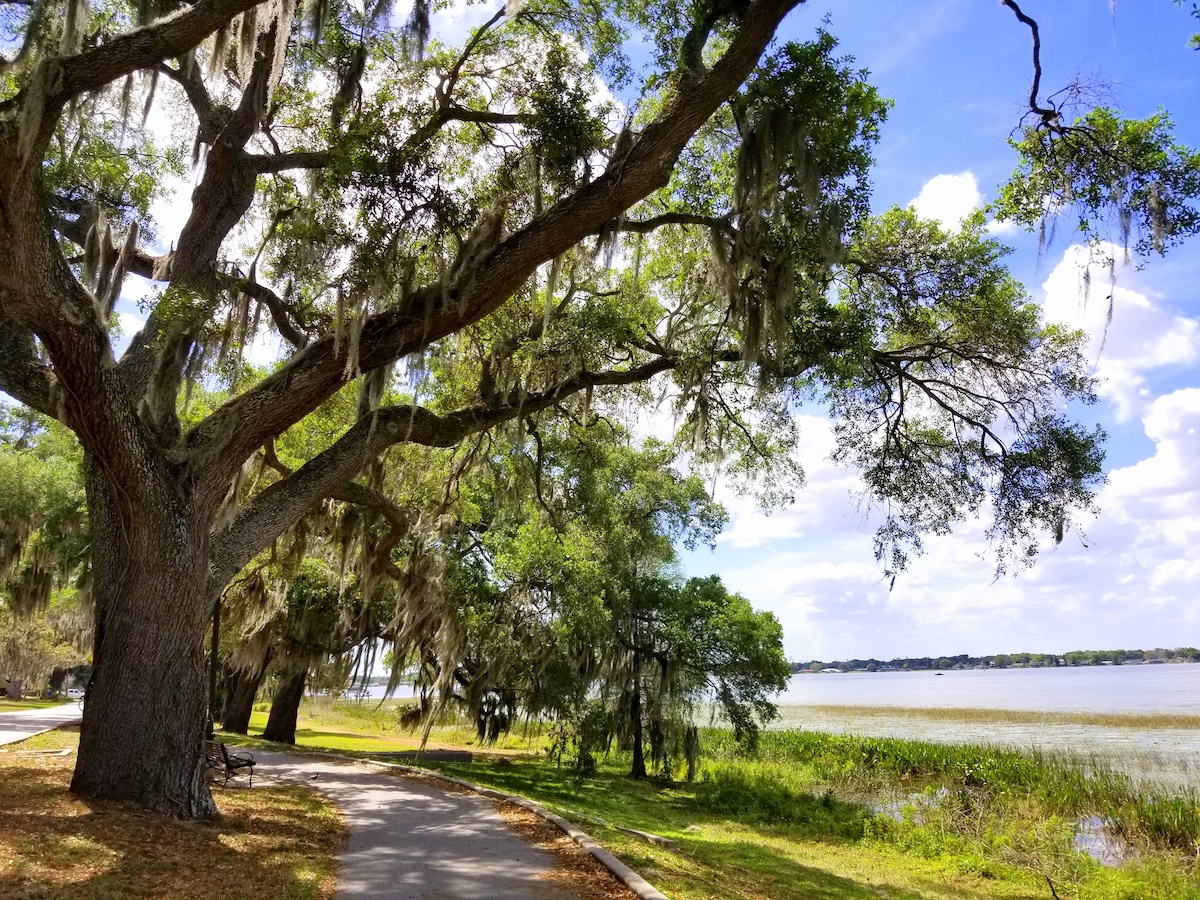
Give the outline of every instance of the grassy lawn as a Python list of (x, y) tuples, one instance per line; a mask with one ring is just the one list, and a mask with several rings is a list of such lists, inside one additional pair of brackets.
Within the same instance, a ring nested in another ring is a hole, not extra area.
[[(1195, 834), (1200, 833), (1200, 805), (1194, 796), (1156, 798), (1139, 795), (1121, 776), (1083, 775), (1069, 763), (1037, 754), (900, 741), (872, 741), (796, 732), (767, 734), (755, 759), (741, 758), (720, 731), (707, 733), (701, 778), (693, 785), (627, 778), (628, 760), (615, 753), (603, 760), (594, 776), (578, 782), (545, 759), (545, 735), (516, 733), (469, 764), (424, 762), (421, 766), (535, 800), (573, 820), (675, 900), (751, 899), (829, 900), (946, 898), (1032, 900), (1052, 897), (1045, 877), (1053, 877), (1058, 897), (1085, 900), (1200, 900)], [(362, 755), (417, 748), (420, 736), (400, 729), (394, 706), (325, 703), (305, 703), (298, 733), (299, 746)], [(1134, 853), (1131, 861), (1117, 868), (1100, 866), (1073, 847), (1075, 821), (1090, 804), (1109, 804), (1095, 811), (1113, 810)], [(479, 750), (469, 728), (434, 727), (427, 748)], [(677, 843), (670, 849), (648, 844), (614, 827), (618, 825), (658, 834)], [(261, 712), (252, 722), (252, 735), (266, 723)], [(891, 816), (877, 812), (888, 801), (895, 802)], [(230, 739), (265, 747), (263, 741)]]
[[(535, 800), (570, 818), (671, 897), (680, 900), (725, 900), (758, 898), (788, 900), (934, 900), (1035, 900), (1047, 895), (1032, 879), (1018, 876), (1018, 881), (989, 879), (954, 871), (942, 864), (863, 846), (853, 835), (861, 835), (861, 817), (856, 807), (838, 803), (831, 814), (817, 801), (811, 826), (752, 826), (696, 810), (693, 789), (683, 785), (665, 786), (655, 780), (637, 781), (607, 767), (580, 785), (540, 758), (509, 754), (465, 764), (421, 763), (424, 767)], [(371, 756), (346, 745), (355, 742), (326, 732), (311, 729), (297, 738), (299, 747)], [(669, 850), (650, 845), (614, 828), (598, 824), (594, 819), (657, 833), (676, 841), (677, 848)], [(435, 734), (428, 747), (463, 749), (464, 743)], [(260, 740), (226, 736), (230, 740), (252, 748), (285, 749)], [(456, 730), (447, 729), (450, 737), (462, 737)]]
[(0, 712), (28, 709), (40, 709), (60, 706), (69, 701), (59, 700), (23, 699), (19, 701), (15, 701), (0, 697)]
[(346, 839), (346, 827), (335, 809), (309, 790), (299, 787), (213, 787), (221, 818), (211, 823), (173, 821), (126, 805), (82, 800), (67, 792), (79, 733), (64, 728), (6, 747), (0, 761), (0, 897), (71, 900), (149, 897), (182, 900), (189, 898), (242, 898), (246, 900), (322, 900), (333, 897), (337, 854)]

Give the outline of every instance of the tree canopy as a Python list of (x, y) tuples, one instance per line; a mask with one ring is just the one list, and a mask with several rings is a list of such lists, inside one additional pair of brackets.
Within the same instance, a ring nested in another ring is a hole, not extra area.
[[(84, 451), (96, 657), (73, 789), (190, 816), (213, 812), (198, 766), (203, 727), (202, 636), (219, 596), (258, 557), (292, 545), (329, 501), (358, 508), (330, 533), (369, 568), (360, 587), (393, 568), (412, 582), (397, 593), (396, 634), (413, 637), (432, 622), (420, 616), (422, 550), (449, 540), (444, 503), (486, 454), (488, 430), (507, 427), (518, 439), (544, 414), (591, 425), (662, 396), (696, 467), (744, 475), (786, 464), (797, 403), (822, 399), (837, 419), (840, 458), (864, 470), (869, 497), (888, 511), (877, 545), (886, 570), (896, 572), (924, 534), (986, 510), (1002, 560), (1030, 558), (1038, 528), (1062, 537), (1100, 482), (1099, 435), (1061, 416), (1063, 403), (1092, 397), (1076, 336), (1048, 326), (1003, 268), (1003, 250), (976, 222), (953, 234), (901, 211), (870, 216), (871, 153), (889, 106), (820, 28), (808, 42), (773, 43), (796, 0), (509, 2), (456, 43), (430, 32), (431, 3), (417, 1), (407, 22), (394, 21), (388, 4), (235, 0), (0, 3), (12, 41), (0, 63), (0, 344), (0, 390), (73, 431)], [(1041, 95), (1036, 22), (1005, 0), (1035, 37), (1030, 115), (1005, 213), (1026, 222), (1074, 202), (1088, 227), (1111, 209), (1138, 253), (1194, 232), (1195, 155), (1172, 144), (1167, 119), (1123, 124), (1101, 109), (1067, 124), (1068, 110)], [(179, 233), (158, 234), (148, 209), (167, 175), (189, 172), (195, 183)], [(117, 358), (115, 302), (132, 277), (149, 280), (144, 325)], [(264, 371), (248, 364), (247, 347), (267, 333), (278, 336), (282, 357)], [(637, 77), (624, 48), (638, 40), (650, 55)], [(636, 100), (619, 109), (602, 85)], [(795, 481), (771, 479), (779, 500)], [(164, 110), (172, 128), (151, 127)]]

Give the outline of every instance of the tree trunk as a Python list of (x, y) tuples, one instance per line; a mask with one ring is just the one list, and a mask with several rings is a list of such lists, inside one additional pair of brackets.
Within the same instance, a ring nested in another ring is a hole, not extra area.
[(265, 674), (265, 666), (256, 673), (235, 670), (230, 674), (226, 684), (225, 704), (222, 713), (222, 727), (224, 731), (239, 734), (247, 734), (250, 720), (253, 710), (253, 705)]
[(641, 691), (640, 676), (635, 675), (633, 693), (630, 705), (630, 712), (632, 728), (632, 747), (633, 757), (631, 775), (637, 778), (647, 778), (647, 773), (644, 754), (642, 726)]
[(209, 588), (208, 531), (183, 497), (139, 491), (139, 503), (122, 496), (119, 512), (116, 497), (92, 463), (86, 476), (92, 536), (96, 625), (93, 671), (85, 707), (78, 756), (71, 789), (82, 796), (134, 802), (148, 808), (187, 818), (209, 818), (217, 813), (202, 773), (207, 706), (203, 642), (215, 596)]
[(23, 695), (23, 680), (15, 677), (10, 677), (8, 684), (7, 695), (8, 699), (18, 701), (22, 699)]
[(686, 779), (689, 784), (695, 781), (700, 748), (698, 729), (694, 724), (689, 724), (685, 734), (685, 754), (687, 762), (687, 772)]
[(262, 736), (266, 740), (294, 745), (299, 706), (303, 697), (307, 675), (307, 667), (284, 675), (273, 699), (267, 725)]

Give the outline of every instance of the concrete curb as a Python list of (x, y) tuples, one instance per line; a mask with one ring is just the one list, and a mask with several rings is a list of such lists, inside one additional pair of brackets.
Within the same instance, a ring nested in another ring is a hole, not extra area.
[(641, 900), (670, 900), (640, 875), (568, 821), (525, 798), (517, 795), (510, 795), (451, 776), (417, 767), (367, 758), (353, 757), (317, 751), (300, 751), (295, 755), (306, 755), (347, 762), (367, 763), (394, 769), (411, 774), (443, 780), (490, 799), (513, 803), (541, 817), (569, 836), (574, 842), (606, 868)]

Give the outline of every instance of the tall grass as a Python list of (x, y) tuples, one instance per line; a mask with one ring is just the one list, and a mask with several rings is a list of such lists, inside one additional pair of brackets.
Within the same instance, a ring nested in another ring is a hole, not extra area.
[[(791, 782), (816, 792), (823, 788), (861, 799), (884, 796), (937, 797), (937, 802), (912, 803), (907, 816), (915, 825), (927, 824), (933, 815), (949, 816), (957, 822), (949, 831), (974, 833), (979, 839), (997, 840), (1011, 818), (1072, 823), (1084, 817), (1099, 817), (1124, 844), (1146, 851), (1200, 854), (1200, 799), (1193, 790), (1169, 795), (1138, 786), (1129, 775), (1094, 756), (1061, 754), (984, 745), (954, 744), (797, 731), (763, 732), (755, 753), (747, 755), (726, 729), (706, 730), (702, 746), (714, 772), (732, 765), (766, 767), (775, 772), (788, 772)], [(756, 782), (749, 780), (745, 788), (752, 791)]]

